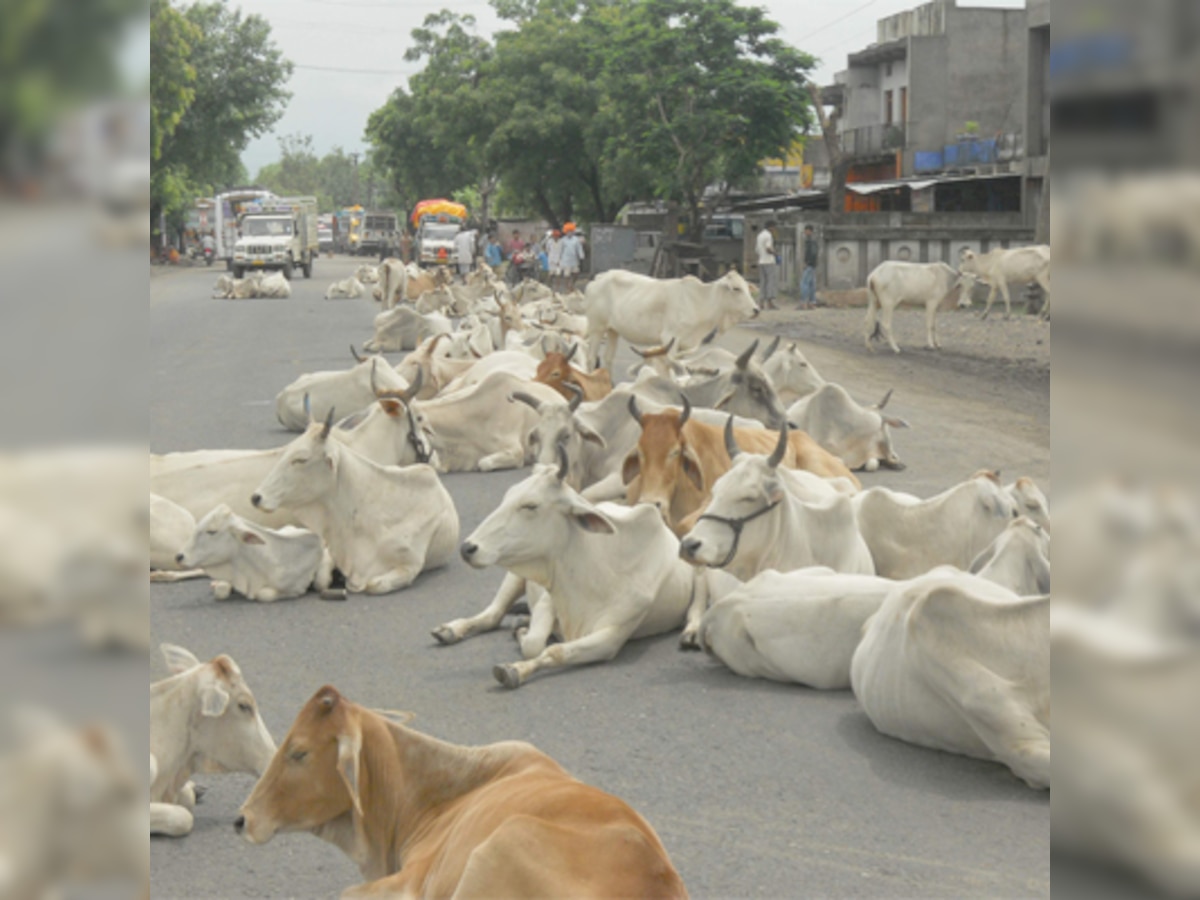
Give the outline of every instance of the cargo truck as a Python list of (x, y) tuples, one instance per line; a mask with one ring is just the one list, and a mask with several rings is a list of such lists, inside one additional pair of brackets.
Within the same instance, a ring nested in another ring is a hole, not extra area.
[(285, 278), (291, 279), (295, 268), (300, 266), (306, 278), (312, 278), (313, 262), (319, 252), (317, 201), (315, 197), (278, 198), (274, 197), (247, 204), (240, 223), (241, 236), (234, 247), (233, 270), (235, 277), (243, 277), (246, 271), (275, 269), (282, 271)]

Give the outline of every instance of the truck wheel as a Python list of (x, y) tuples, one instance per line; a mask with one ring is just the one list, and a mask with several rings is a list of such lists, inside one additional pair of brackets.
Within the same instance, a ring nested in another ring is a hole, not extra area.
[(244, 277), (245, 271), (244, 267), (235, 266), (230, 262), (230, 268), (233, 274), (234, 278), (238, 279), (242, 279)]
[(308, 261), (303, 264), (303, 274), (306, 279), (311, 279), (313, 271), (313, 259), (310, 257)]
[(226, 270), (230, 272), (234, 271), (233, 263), (231, 258), (225, 260)]
[(285, 279), (290, 280), (292, 279), (294, 271), (294, 265), (292, 260), (290, 257), (285, 263), (282, 270)]

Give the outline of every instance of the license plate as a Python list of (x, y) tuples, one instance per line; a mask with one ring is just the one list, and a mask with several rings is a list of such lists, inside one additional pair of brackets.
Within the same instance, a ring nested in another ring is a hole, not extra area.
[(261, 260), (255, 260), (257, 261), (253, 261), (252, 265), (257, 266), (261, 266), (265, 265), (265, 262)]

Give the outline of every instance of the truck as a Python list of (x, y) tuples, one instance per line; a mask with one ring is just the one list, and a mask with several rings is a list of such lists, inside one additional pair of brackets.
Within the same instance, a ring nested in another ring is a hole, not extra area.
[(440, 265), (453, 265), (456, 261), (454, 240), (466, 223), (467, 211), (464, 205), (441, 199), (420, 201), (414, 209), (411, 220), (417, 231), (414, 243), (415, 259), (421, 267)]
[(362, 237), (359, 243), (359, 249), (362, 254), (378, 254), (385, 248), (394, 244), (397, 236), (397, 216), (391, 212), (369, 211), (363, 215), (363, 223)]
[(358, 255), (362, 234), (363, 218), (363, 208), (358, 205), (344, 208), (336, 214), (337, 226), (335, 230), (335, 252)]
[(306, 278), (311, 278), (314, 260), (319, 253), (316, 197), (300, 197), (282, 198), (274, 197), (247, 204), (240, 222), (240, 237), (234, 247), (233, 272), (235, 277), (242, 278), (247, 270), (279, 269), (286, 279), (291, 279), (296, 266), (301, 267)]
[(273, 192), (262, 188), (244, 187), (230, 190), (217, 195), (214, 200), (212, 227), (214, 232), (216, 258), (225, 262), (227, 270), (232, 270), (234, 262), (234, 248), (239, 236), (239, 221), (248, 206), (266, 199), (275, 198)]

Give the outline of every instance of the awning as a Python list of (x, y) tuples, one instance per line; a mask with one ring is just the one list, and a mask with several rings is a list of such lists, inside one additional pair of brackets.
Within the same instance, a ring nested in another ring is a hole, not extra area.
[(927, 188), (937, 183), (937, 179), (928, 179), (924, 180), (897, 180), (881, 182), (861, 183), (846, 183), (847, 190), (863, 195), (867, 195), (882, 191), (906, 187), (915, 190)]

